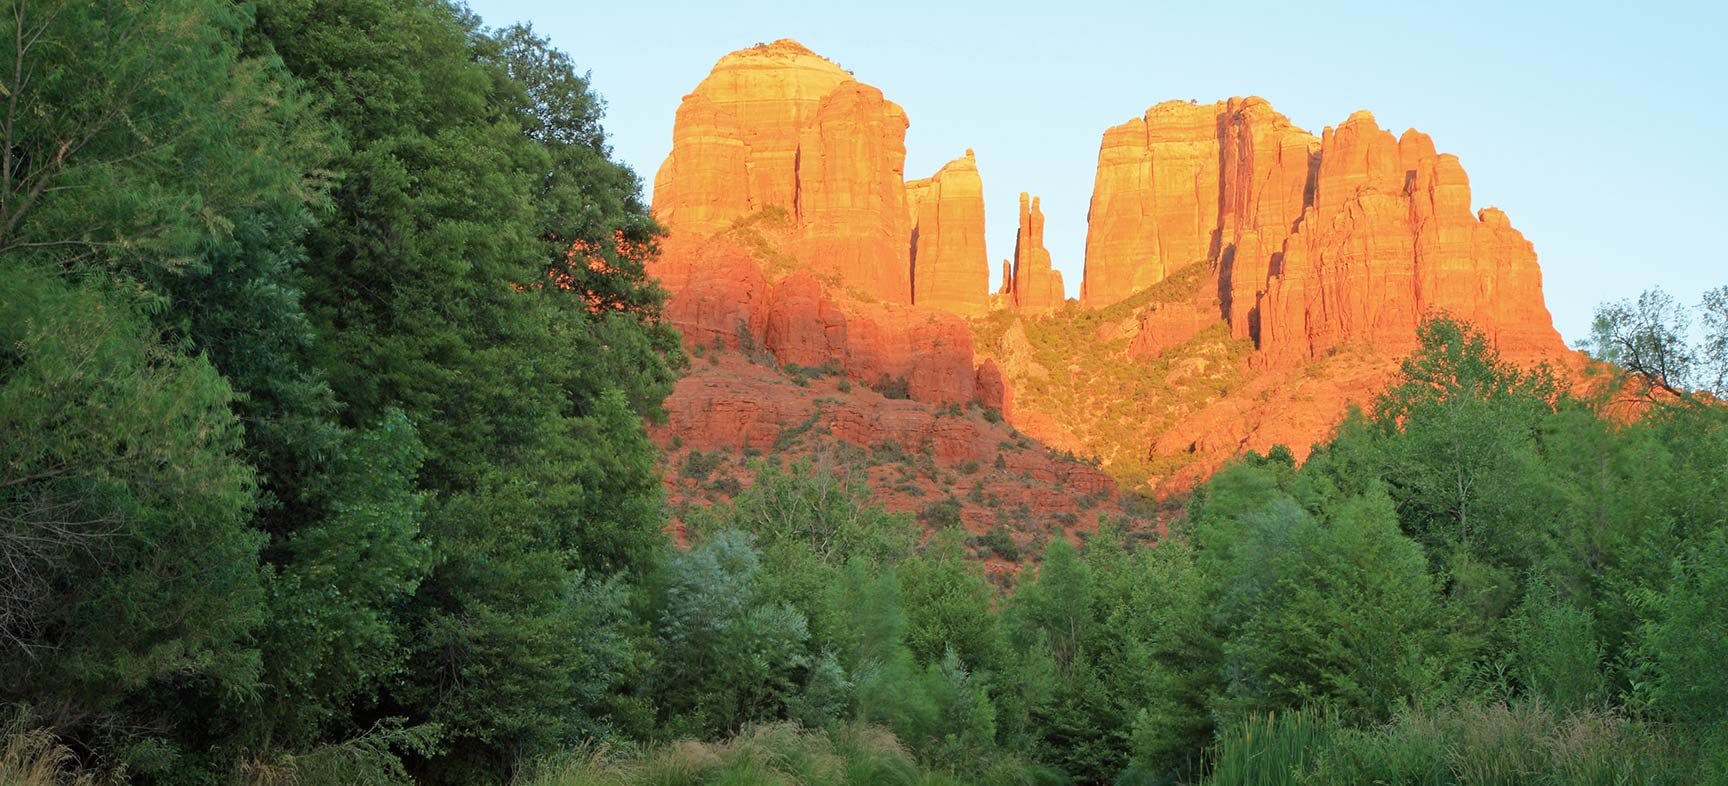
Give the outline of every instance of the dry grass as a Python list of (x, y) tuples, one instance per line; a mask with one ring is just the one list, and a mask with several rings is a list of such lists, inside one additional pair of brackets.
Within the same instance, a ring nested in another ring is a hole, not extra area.
[(15, 718), (4, 726), (4, 741), (0, 745), (0, 784), (7, 786), (94, 786), (95, 782), (90, 776), (75, 771), (77, 763), (71, 751), (46, 730), (26, 728), (22, 720)]

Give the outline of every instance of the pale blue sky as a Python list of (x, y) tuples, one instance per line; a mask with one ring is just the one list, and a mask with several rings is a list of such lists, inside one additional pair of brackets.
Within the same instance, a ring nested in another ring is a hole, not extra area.
[(722, 54), (787, 36), (836, 61), (904, 107), (909, 115), (907, 177), (924, 177), (969, 147), (975, 149), (985, 188), (988, 240), (993, 272), (1012, 251), (1019, 191), (1039, 194), (1047, 216), (1046, 242), (1073, 295), (1078, 292), (1090, 195), (1101, 133), (1163, 100), (1259, 95), (1315, 134), (1365, 107), (1396, 134), (1411, 126), (1430, 134), (1441, 151), (1459, 155), (1471, 178), (1476, 207), (1498, 205), (1536, 246), (1555, 323), (1570, 343), (1586, 335), (1594, 305), (1659, 284), (1687, 302), (1728, 279), (1722, 248), (1728, 231), (1728, 2), (1325, 2), (992, 2), (972, 6), (931, 2), (569, 2), (565, 0), (470, 0), (488, 25), (528, 21), (574, 58), (609, 104), (605, 124), (617, 154), (636, 169), (647, 188), (670, 145), (675, 108)]

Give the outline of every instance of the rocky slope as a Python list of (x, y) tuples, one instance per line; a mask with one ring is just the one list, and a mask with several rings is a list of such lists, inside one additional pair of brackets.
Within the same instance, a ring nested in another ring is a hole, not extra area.
[[(1316, 136), (1294, 126), (1261, 98), (1162, 103), (1103, 135), (1092, 199), (1080, 302), (1069, 301), (1044, 244), (1039, 200), (1023, 193), (1013, 257), (991, 295), (980, 168), (971, 151), (922, 180), (904, 180), (906, 115), (879, 91), (793, 41), (779, 41), (726, 55), (679, 107), (671, 152), (655, 179), (654, 211), (671, 232), (651, 270), (671, 293), (667, 315), (704, 356), (668, 403), (671, 423), (657, 431), (677, 463), (687, 450), (795, 452), (785, 435), (821, 433), (819, 453), (891, 444), (929, 459), (925, 493), (960, 497), (958, 467), (1009, 461), (990, 445), (1026, 444), (1007, 475), (1029, 483), (1023, 502), (1031, 518), (1083, 523), (1065, 498), (1114, 499), (1111, 477), (1143, 492), (1177, 492), (1241, 451), (1288, 443), (1299, 455), (1328, 434), (1350, 404), (1364, 404), (1390, 378), (1422, 319), (1443, 311), (1472, 321), (1514, 359), (1574, 362), (1550, 324), (1533, 249), (1497, 209), (1474, 210), (1460, 162), (1414, 130), (1396, 139), (1364, 111)], [(926, 502), (898, 491), (873, 468), (870, 480), (891, 503), (908, 510)], [(1052, 451), (1096, 457), (1107, 475)], [(969, 507), (965, 524), (976, 533), (990, 517)], [(681, 500), (700, 498), (674, 479)]]
[(1114, 479), (1091, 463), (1048, 449), (1005, 422), (996, 411), (976, 405), (939, 407), (905, 397), (892, 386), (879, 391), (851, 381), (833, 369), (778, 362), (769, 352), (746, 353), (704, 346), (666, 404), (669, 418), (649, 431), (666, 453), (665, 480), (677, 529), (691, 508), (734, 496), (753, 480), (753, 461), (801, 462), (812, 471), (859, 477), (871, 487), (874, 499), (891, 510), (911, 513), (930, 526), (959, 525), (969, 534), (974, 552), (993, 574), (1013, 572), (1022, 555), (1033, 556), (1050, 537), (1079, 538), (1096, 529), (1102, 516), (1149, 534), (1157, 527), (1154, 515), (1125, 510)]

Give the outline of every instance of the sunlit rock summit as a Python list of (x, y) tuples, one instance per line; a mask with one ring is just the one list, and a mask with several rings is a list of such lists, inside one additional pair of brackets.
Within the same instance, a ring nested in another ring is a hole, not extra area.
[[(1421, 321), (1442, 313), (1468, 320), (1521, 363), (1571, 358), (1549, 318), (1534, 248), (1497, 209), (1476, 207), (1461, 163), (1414, 129), (1396, 138), (1364, 110), (1316, 136), (1297, 127), (1260, 97), (1163, 102), (1102, 134), (1077, 301), (1071, 299), (1043, 241), (1044, 217), (1038, 198), (1022, 193), (1018, 208), (1017, 237), (997, 239), (1002, 276), (993, 288), (983, 191), (989, 158), (969, 150), (928, 177), (906, 180), (907, 115), (879, 90), (794, 41), (782, 40), (727, 54), (681, 103), (672, 135), (673, 147), (654, 180), (654, 213), (670, 232), (653, 271), (672, 296), (666, 312), (692, 345), (764, 354), (777, 363), (819, 368), (930, 407), (974, 404), (1008, 415), (1010, 424), (1056, 448), (1096, 457), (1117, 478), (1154, 490), (1178, 489), (1239, 452), (1286, 442), (1299, 454), (1327, 435), (1350, 403), (1366, 403), (1412, 347)], [(726, 405), (709, 401), (689, 433), (734, 433), (714, 421)], [(672, 420), (694, 422), (674, 395)], [(705, 390), (731, 389), (708, 378)]]

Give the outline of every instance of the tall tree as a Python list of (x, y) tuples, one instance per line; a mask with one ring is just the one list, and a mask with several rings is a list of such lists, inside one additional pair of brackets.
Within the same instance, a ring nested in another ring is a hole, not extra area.
[(424, 774), (444, 781), (495, 778), (535, 751), (598, 729), (603, 708), (588, 682), (569, 679), (602, 655), (568, 626), (592, 616), (605, 594), (581, 589), (609, 574), (641, 575), (651, 568), (660, 540), (661, 492), (641, 418), (655, 415), (672, 379), (666, 357), (677, 358), (673, 334), (657, 319), (661, 294), (641, 272), (655, 232), (633, 175), (610, 160), (599, 132), (599, 105), (565, 58), (525, 29), (490, 34), (463, 10), (408, 0), (272, 0), (258, 4), (256, 47), (274, 55), (320, 99), (341, 140), (329, 217), (308, 235), (305, 292), (320, 358), (348, 427), (368, 427), (400, 409), (425, 445), (417, 484), (428, 496), (424, 527), (434, 567), (401, 612), (410, 647), (407, 672), (385, 693), (376, 711), (443, 726), (447, 753)]
[(246, 526), (257, 497), (254, 474), (240, 457), (240, 427), (230, 408), (233, 392), (206, 360), (177, 355), (132, 308), (92, 286), (68, 284), (57, 275), (10, 265), (0, 269), (0, 344), (7, 360), (0, 369), (0, 552), (0, 694), (6, 701), (33, 703), (50, 726), (92, 744), (104, 742), (145, 775), (171, 775), (187, 743), (185, 715), (258, 688), (259, 654), (250, 638), (265, 610), (258, 566), (259, 537)]
[(1599, 360), (1615, 364), (1645, 380), (1651, 387), (1680, 398), (1700, 390), (1721, 397), (1728, 394), (1728, 286), (1707, 290), (1696, 308), (1687, 307), (1658, 287), (1645, 291), (1635, 299), (1606, 302), (1597, 308), (1590, 337), (1580, 345)]

